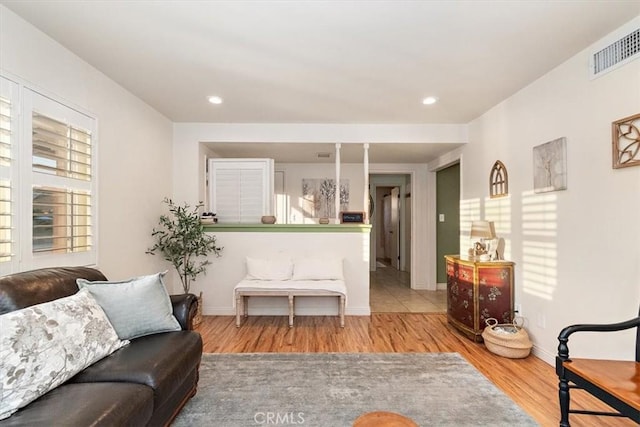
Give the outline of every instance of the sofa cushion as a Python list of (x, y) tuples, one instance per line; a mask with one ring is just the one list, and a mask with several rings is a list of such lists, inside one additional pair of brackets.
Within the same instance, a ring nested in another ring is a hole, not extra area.
[(77, 279), (78, 287), (88, 289), (102, 307), (121, 339), (131, 339), (146, 335), (163, 332), (181, 330), (180, 325), (174, 316), (171, 301), (163, 282), (162, 278), (166, 272), (134, 278), (122, 281), (89, 281), (85, 279)]
[(295, 259), (292, 280), (344, 280), (343, 269), (343, 260), (337, 257), (328, 256), (324, 257), (307, 257)]
[(0, 315), (0, 358), (1, 362), (0, 367), (0, 419), (6, 418), (19, 409), (66, 381), (80, 371), (128, 343), (120, 340), (102, 309), (88, 291), (82, 289), (74, 295)]
[(153, 412), (153, 390), (145, 385), (126, 383), (89, 383), (73, 384), (67, 383), (51, 391), (17, 412), (11, 417), (0, 422), (0, 427), (25, 427), (55, 425), (60, 426), (90, 426), (94, 427), (129, 426), (144, 426), (148, 424)]
[(202, 340), (199, 333), (191, 331), (179, 331), (146, 336), (135, 339), (126, 347), (89, 367), (70, 380), (74, 382), (128, 382), (141, 384), (151, 387), (154, 391), (154, 408), (160, 407), (180, 386), (193, 370), (199, 367), (202, 351)]

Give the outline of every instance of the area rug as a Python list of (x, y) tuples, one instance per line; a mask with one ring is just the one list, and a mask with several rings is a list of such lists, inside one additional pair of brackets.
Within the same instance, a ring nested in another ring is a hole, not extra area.
[(176, 427), (218, 426), (223, 427), (242, 427), (266, 425), (293, 425), (315, 427), (349, 427), (362, 414), (374, 411), (386, 411), (398, 413), (410, 418), (422, 427), (429, 426), (536, 426), (535, 421), (457, 353), (252, 353), (248, 354), (203, 354), (198, 391), (172, 423)]

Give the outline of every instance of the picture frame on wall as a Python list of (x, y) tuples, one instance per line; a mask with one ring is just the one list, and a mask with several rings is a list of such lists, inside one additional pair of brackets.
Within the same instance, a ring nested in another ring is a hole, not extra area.
[(533, 150), (534, 192), (540, 193), (563, 190), (567, 189), (567, 166), (566, 143), (566, 138), (562, 137), (534, 147)]
[(612, 167), (615, 169), (640, 165), (640, 113), (612, 122)]

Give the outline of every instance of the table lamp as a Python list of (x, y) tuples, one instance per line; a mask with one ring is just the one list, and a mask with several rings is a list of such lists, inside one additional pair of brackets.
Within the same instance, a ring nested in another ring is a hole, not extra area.
[(494, 223), (491, 221), (472, 221), (470, 236), (472, 243), (472, 248), (469, 249), (469, 255), (473, 258), (482, 261), (489, 261), (490, 259), (488, 245), (486, 241), (496, 239)]

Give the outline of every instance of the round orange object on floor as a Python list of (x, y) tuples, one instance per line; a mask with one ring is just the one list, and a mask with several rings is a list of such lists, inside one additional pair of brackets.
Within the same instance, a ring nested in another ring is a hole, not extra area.
[(381, 411), (377, 411), (364, 414), (358, 417), (354, 422), (353, 427), (419, 427), (414, 421), (402, 415), (396, 413)]

